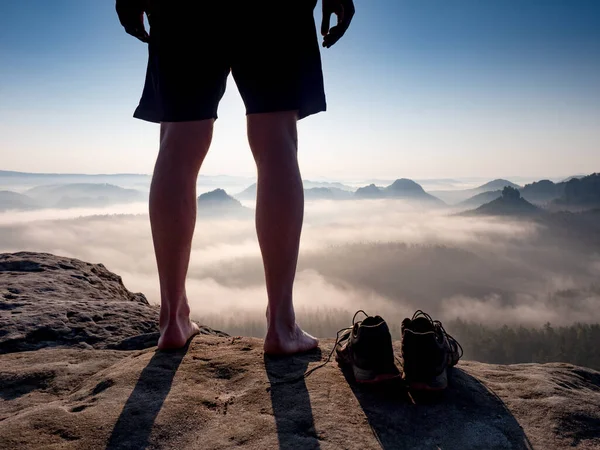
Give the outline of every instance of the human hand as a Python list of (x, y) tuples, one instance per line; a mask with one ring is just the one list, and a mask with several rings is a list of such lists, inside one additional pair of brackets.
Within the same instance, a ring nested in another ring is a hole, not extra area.
[[(321, 33), (323, 36), (323, 47), (329, 48), (337, 42), (344, 34), (348, 28), (351, 22), (355, 12), (353, 0), (322, 0), (323, 16), (321, 27)], [(337, 24), (330, 29), (330, 19), (332, 14), (337, 15)]]
[(143, 2), (139, 0), (116, 0), (116, 9), (120, 22), (125, 29), (126, 32), (143, 42), (149, 42), (149, 36), (145, 29), (143, 16), (144, 14), (144, 9)]

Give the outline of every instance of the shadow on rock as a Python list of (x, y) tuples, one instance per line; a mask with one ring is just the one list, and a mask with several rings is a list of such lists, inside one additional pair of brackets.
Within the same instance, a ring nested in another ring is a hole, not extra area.
[(154, 423), (171, 388), (174, 377), (189, 347), (189, 342), (184, 348), (173, 351), (156, 351), (148, 364), (143, 370), (116, 423), (107, 444), (107, 450), (126, 449), (142, 449), (147, 447)]
[(475, 378), (456, 367), (450, 371), (449, 388), (442, 393), (417, 395), (408, 392), (401, 382), (370, 386), (357, 385), (348, 373), (344, 373), (356, 398), (364, 411), (374, 434), (382, 448), (386, 450), (421, 449), (509, 449), (532, 449), (530, 442), (519, 424), (499, 397)]
[(320, 449), (319, 439), (316, 432), (310, 399), (306, 384), (303, 376), (307, 369), (310, 362), (321, 361), (321, 349), (317, 349), (308, 353), (286, 357), (272, 357), (265, 355), (264, 360), (266, 372), (271, 385), (269, 389), (271, 397), (273, 412), (276, 424), (279, 444), (279, 448), (283, 450), (310, 449)]

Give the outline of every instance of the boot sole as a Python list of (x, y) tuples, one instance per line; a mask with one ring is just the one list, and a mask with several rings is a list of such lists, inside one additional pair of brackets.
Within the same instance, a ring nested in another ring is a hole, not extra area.
[(448, 386), (448, 381), (447, 372), (445, 369), (443, 372), (430, 380), (426, 381), (421, 380), (415, 381), (406, 381), (408, 388), (415, 391), (437, 392), (445, 390)]
[(351, 368), (355, 381), (359, 384), (375, 384), (389, 381), (402, 378), (401, 372), (396, 368), (397, 372), (391, 373), (381, 373), (373, 376), (373, 372), (369, 370), (360, 368), (358, 367), (348, 360), (342, 352), (336, 353), (336, 361), (341, 365)]

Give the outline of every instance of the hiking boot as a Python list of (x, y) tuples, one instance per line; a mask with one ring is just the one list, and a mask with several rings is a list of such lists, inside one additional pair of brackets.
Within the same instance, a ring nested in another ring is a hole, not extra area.
[[(385, 321), (379, 316), (368, 316), (362, 309), (355, 314), (352, 328), (344, 329), (342, 335), (337, 338), (335, 347), (336, 359), (340, 366), (351, 367), (356, 383), (376, 383), (401, 377), (400, 372), (395, 363), (390, 331)], [(361, 321), (355, 322), (356, 316), (362, 312), (367, 317)]]
[(403, 377), (409, 388), (416, 390), (437, 391), (444, 390), (448, 386), (447, 369), (457, 364), (463, 353), (462, 347), (456, 340), (446, 332), (440, 321), (435, 321), (427, 314), (419, 309), (411, 319), (404, 319), (401, 326), (402, 338)]

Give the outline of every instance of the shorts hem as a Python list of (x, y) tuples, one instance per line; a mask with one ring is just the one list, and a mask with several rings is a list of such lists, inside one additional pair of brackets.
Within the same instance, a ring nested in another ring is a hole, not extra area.
[(303, 109), (299, 110), (298, 120), (300, 120), (309, 116), (312, 115), (316, 114), (320, 112), (324, 112), (328, 109), (327, 108), (326, 102), (322, 104), (313, 106), (313, 107)]
[(186, 122), (207, 120), (211, 119), (215, 120), (219, 119), (217, 114), (203, 114), (184, 116), (173, 116), (159, 115), (147, 110), (142, 110), (138, 108), (135, 111), (133, 115), (134, 118), (153, 123), (172, 122)]
[(327, 106), (325, 102), (319, 103), (306, 107), (288, 106), (275, 107), (271, 108), (246, 108), (246, 115), (257, 114), (270, 113), (288, 111), (298, 111), (298, 120), (302, 119), (320, 112), (324, 112), (327, 110)]

